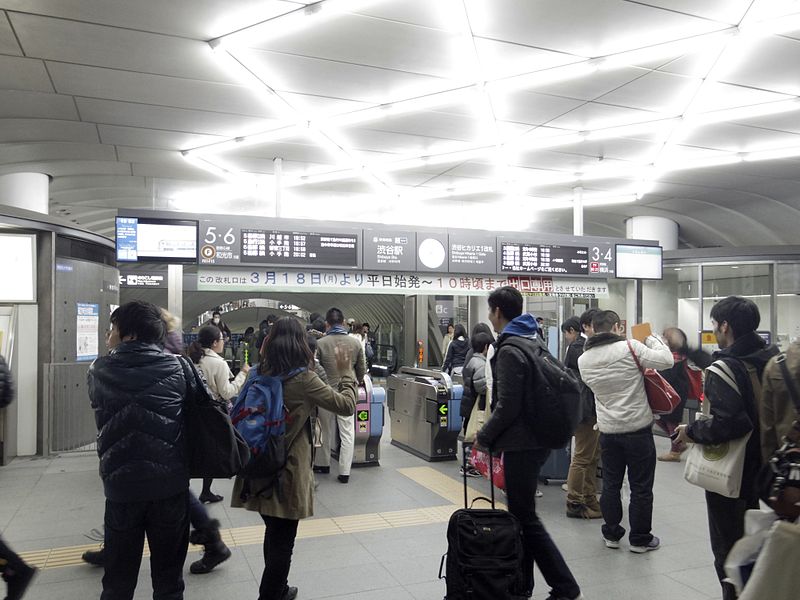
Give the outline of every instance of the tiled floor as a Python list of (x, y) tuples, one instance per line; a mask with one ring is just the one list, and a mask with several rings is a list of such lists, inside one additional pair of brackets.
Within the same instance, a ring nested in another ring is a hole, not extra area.
[[(456, 462), (427, 463), (384, 442), (380, 467), (354, 469), (349, 485), (338, 484), (335, 473), (319, 476), (314, 519), (303, 522), (295, 549), (290, 582), (300, 588), (299, 599), (362, 600), (442, 600), (445, 584), (437, 578), (440, 559), (446, 548), (446, 518), (463, 496)], [(658, 463), (655, 490), (654, 533), (662, 538), (662, 549), (643, 555), (603, 547), (599, 522), (567, 519), (564, 514), (564, 494), (558, 485), (543, 487), (544, 497), (538, 500), (539, 512), (589, 600), (622, 600), (646, 598), (650, 600), (702, 600), (721, 597), (712, 566), (702, 491), (683, 482), (681, 464)], [(102, 524), (103, 496), (93, 452), (42, 459), (22, 459), (0, 469), (0, 526), (7, 541), (44, 567), (29, 595), (31, 600), (85, 600), (99, 597), (102, 570), (77, 563), (82, 547), (93, 543), (83, 535)], [(255, 599), (263, 562), (260, 543), (262, 522), (256, 514), (228, 507), (225, 502), (209, 507), (213, 517), (220, 519), (227, 539), (236, 541), (231, 559), (206, 576), (186, 575), (187, 600)], [(144, 560), (136, 599), (150, 598), (149, 564)], [(549, 591), (538, 572), (534, 599), (545, 599)], [(229, 498), (232, 483), (218, 480), (213, 489)], [(483, 480), (470, 480), (470, 486), (483, 493), (489, 489)], [(664, 438), (655, 438), (659, 453), (667, 448)], [(194, 550), (188, 560), (199, 556)]]

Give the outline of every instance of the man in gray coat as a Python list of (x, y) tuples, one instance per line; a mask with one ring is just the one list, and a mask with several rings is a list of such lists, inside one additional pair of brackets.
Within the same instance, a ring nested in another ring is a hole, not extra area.
[[(366, 364), (363, 346), (359, 340), (349, 335), (349, 331), (344, 322), (344, 316), (340, 309), (333, 307), (326, 312), (326, 333), (318, 342), (317, 356), (327, 375), (329, 385), (337, 390), (341, 376), (336, 367), (335, 348), (345, 344), (353, 358), (353, 367), (358, 383), (362, 384), (366, 369)], [(330, 473), (330, 458), (331, 440), (337, 425), (340, 439), (339, 456), (339, 470), (338, 481), (344, 484), (348, 483), (353, 459), (355, 431), (354, 415), (346, 416), (335, 415), (321, 408), (319, 416), (322, 432), (322, 446), (315, 456), (314, 473)]]

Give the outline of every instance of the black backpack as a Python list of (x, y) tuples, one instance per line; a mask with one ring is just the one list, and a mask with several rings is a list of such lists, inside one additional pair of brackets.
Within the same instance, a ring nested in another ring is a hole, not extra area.
[(552, 449), (564, 448), (569, 442), (581, 418), (581, 392), (579, 380), (564, 364), (552, 355), (542, 341), (536, 338), (531, 344), (529, 339), (511, 336), (505, 342), (521, 350), (527, 357), (532, 369), (534, 381), (533, 402), (527, 402), (524, 407), (524, 416), (533, 430), (536, 439), (540, 446)]

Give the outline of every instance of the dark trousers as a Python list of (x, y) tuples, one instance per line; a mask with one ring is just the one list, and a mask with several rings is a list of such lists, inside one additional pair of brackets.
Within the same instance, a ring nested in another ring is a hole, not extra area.
[(281, 600), (286, 590), (291, 561), (299, 520), (285, 519), (262, 515), (266, 528), (263, 547), (265, 565), (259, 589), (259, 600)]
[(105, 517), (105, 570), (101, 600), (132, 600), (141, 563), (145, 534), (149, 545), (151, 556), (151, 572), (154, 600), (183, 600), (184, 583), (182, 573), (188, 547), (189, 521), (189, 490), (168, 498), (157, 500), (125, 503), (106, 500)]
[(206, 508), (199, 500), (195, 493), (190, 490), (189, 493), (189, 519), (192, 527), (197, 530), (206, 529), (210, 519), (209, 515)]
[(711, 547), (714, 558), (714, 567), (723, 588), (723, 600), (732, 600), (736, 598), (735, 588), (732, 584), (722, 581), (726, 576), (724, 569), (724, 563), (732, 547), (744, 534), (744, 516), (746, 510), (759, 508), (758, 498), (730, 498), (711, 492), (705, 491)]
[(18, 569), (24, 565), (24, 563), (20, 557), (8, 546), (4, 542), (0, 537), (0, 572), (5, 573), (7, 567), (11, 570)]
[(629, 541), (632, 546), (646, 546), (652, 539), (653, 488), (656, 463), (656, 451), (650, 427), (635, 432), (618, 434), (601, 434), (600, 439), (603, 467), (603, 489), (600, 501), (601, 511), (605, 522), (601, 529), (604, 537), (611, 540), (619, 540), (625, 535), (625, 529), (620, 525), (623, 515), (621, 499), (621, 489), (626, 469), (631, 490), (629, 513), (630, 530)]
[(509, 511), (520, 521), (523, 537), (523, 573), (525, 590), (532, 591), (534, 586), (533, 575), (533, 567), (535, 562), (556, 597), (575, 598), (580, 594), (580, 589), (569, 568), (535, 511), (535, 496), (540, 468), (547, 458), (550, 450), (544, 449), (509, 452), (504, 453), (504, 464), (506, 480), (506, 489)]

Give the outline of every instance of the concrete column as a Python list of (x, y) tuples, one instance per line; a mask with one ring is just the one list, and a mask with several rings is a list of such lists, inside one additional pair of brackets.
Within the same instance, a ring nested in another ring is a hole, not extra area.
[[(629, 324), (643, 322), (650, 322), (656, 333), (660, 333), (663, 328), (678, 323), (677, 300), (668, 296), (660, 282), (642, 281), (631, 281), (628, 286), (627, 300), (628, 308), (627, 316)], [(636, 239), (657, 240), (665, 251), (678, 249), (678, 225), (674, 221), (662, 217), (646, 216), (637, 216), (626, 219), (626, 237)]]
[(169, 264), (168, 269), (167, 310), (183, 322), (183, 316), (182, 312), (183, 306), (182, 298), (183, 294), (183, 265), (177, 264)]
[(678, 249), (678, 224), (668, 218), (649, 216), (637, 216), (625, 219), (626, 229), (626, 237), (632, 239), (657, 240), (665, 251), (674, 250)]
[(41, 173), (13, 173), (0, 176), (0, 204), (45, 214), (49, 213), (49, 176)]
[(582, 236), (584, 233), (584, 218), (583, 195), (583, 188), (579, 186), (574, 188), (573, 189), (573, 235), (578, 236)]

